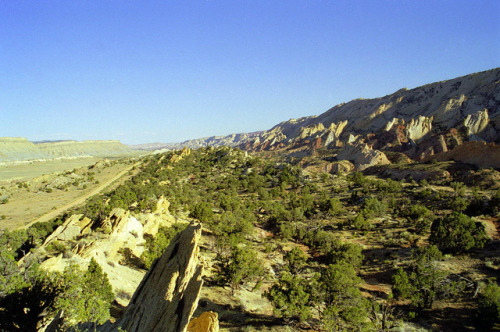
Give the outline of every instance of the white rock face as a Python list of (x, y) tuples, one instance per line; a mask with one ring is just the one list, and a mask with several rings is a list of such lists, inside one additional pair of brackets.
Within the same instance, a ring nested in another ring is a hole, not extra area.
[(478, 111), (477, 113), (470, 115), (467, 116), (464, 121), (464, 125), (467, 131), (467, 135), (469, 136), (479, 134), (485, 130), (489, 123), (489, 119), (488, 112), (485, 108), (484, 110)]
[(466, 100), (466, 95), (462, 94), (456, 98), (451, 98), (442, 103), (435, 113), (435, 119), (437, 123), (447, 128), (454, 127), (456, 123), (460, 118), (460, 111), (464, 104)]
[(341, 150), (337, 155), (337, 159), (342, 160), (347, 160), (353, 162), (355, 166), (355, 171), (361, 171), (367, 168), (376, 165), (391, 164), (384, 153), (378, 150), (374, 150), (366, 144), (362, 143), (352, 145), (348, 145)]
[(336, 145), (340, 142), (340, 137), (345, 127), (347, 126), (348, 122), (346, 119), (345, 121), (341, 121), (338, 123), (331, 123), (331, 124), (327, 129), (326, 139), (324, 144), (325, 146)]
[(62, 271), (71, 264), (77, 264), (82, 269), (86, 269), (91, 258), (95, 259), (107, 275), (117, 297), (115, 300), (125, 307), (144, 275), (146, 271), (131, 267), (127, 262), (129, 255), (140, 257), (144, 250), (145, 239), (144, 234), (156, 235), (160, 226), (169, 226), (177, 221), (168, 211), (169, 202), (161, 198), (154, 213), (138, 215), (140, 221), (127, 211), (120, 209), (114, 209), (106, 219), (100, 225), (102, 229), (108, 228), (109, 234), (97, 233), (90, 233), (91, 220), (80, 215), (74, 215), (70, 217), (50, 235), (44, 243), (44, 248), (56, 240), (64, 244), (71, 251), (70, 255), (51, 257), (41, 263), (41, 268), (50, 271)]
[[(443, 134), (450, 129), (462, 125), (466, 116), (487, 108), (489, 111), (490, 123), (495, 124), (488, 127), (488, 134), (480, 135), (484, 140), (493, 141), (500, 138), (500, 67), (490, 70), (444, 81), (428, 84), (412, 89), (404, 88), (384, 97), (369, 99), (357, 99), (337, 105), (317, 116), (303, 117), (282, 122), (268, 130), (254, 133), (226, 136), (229, 145), (255, 150), (272, 150), (296, 143), (301, 139), (306, 138), (310, 140), (321, 137), (324, 145), (331, 146), (341, 137), (344, 142), (350, 134), (363, 136), (385, 130), (390, 130), (397, 124), (407, 124), (413, 120), (413, 124), (410, 129), (410, 135), (414, 141), (421, 139), (428, 129), (424, 127), (418, 128), (420, 116), (427, 118), (433, 118), (432, 124), (433, 130), (432, 134)], [(208, 139), (203, 141), (203, 146), (217, 144)], [(332, 124), (337, 126), (334, 134), (329, 133)], [(180, 145), (188, 145), (189, 141)], [(338, 131), (339, 126), (343, 129)]]
[(431, 132), (432, 126), (433, 117), (428, 118), (424, 116), (420, 116), (416, 119), (411, 119), (407, 125), (405, 129), (405, 133), (408, 139), (417, 142), (419, 141)]
[(404, 125), (405, 123), (404, 119), (397, 118), (393, 118), (392, 120), (387, 123), (384, 129), (384, 131), (389, 131), (395, 126), (400, 125)]

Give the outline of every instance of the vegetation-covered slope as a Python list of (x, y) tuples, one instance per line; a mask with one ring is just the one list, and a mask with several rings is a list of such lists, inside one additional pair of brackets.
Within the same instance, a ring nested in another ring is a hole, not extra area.
[[(437, 177), (417, 182), (408, 176), (405, 181), (388, 178), (396, 165), (380, 166), (346, 176), (304, 171), (295, 159), (262, 158), (231, 148), (205, 148), (194, 151), (172, 152), (144, 158), (138, 174), (111, 192), (92, 199), (74, 213), (82, 213), (94, 223), (94, 232), (106, 234), (105, 228), (97, 228), (115, 207), (129, 210), (134, 216), (154, 211), (162, 195), (170, 201), (169, 212), (180, 217), (200, 220), (204, 226), (202, 254), (205, 258), (205, 279), (199, 311), (218, 311), (222, 329), (230, 331), (303, 329), (350, 330), (387, 330), (395, 326), (411, 329), (459, 329), (490, 328), (498, 324), (498, 284), (493, 278), (498, 274), (498, 226), (500, 195), (497, 171), (476, 169), (451, 162), (401, 165), (411, 174), (412, 169), (428, 168), (449, 173), (449, 177)], [(38, 247), (53, 227), (35, 224), (30, 230), (3, 234), (2, 265), (4, 282), (2, 312), (8, 313), (16, 308), (8, 299), (39, 291), (40, 284), (31, 275), (41, 275), (40, 280), (51, 280), (52, 276), (36, 269), (33, 264), (24, 274), (14, 263), (30, 248)], [(148, 238), (142, 257), (128, 256), (127, 262), (141, 269), (159, 255), (172, 236), (171, 228), (163, 228), (155, 238)], [(56, 300), (47, 301), (44, 308), (58, 309)], [(40, 312), (39, 303), (29, 303), (31, 312)], [(69, 242), (64, 245), (70, 250), (78, 242)], [(56, 287), (61, 297), (66, 292)]]

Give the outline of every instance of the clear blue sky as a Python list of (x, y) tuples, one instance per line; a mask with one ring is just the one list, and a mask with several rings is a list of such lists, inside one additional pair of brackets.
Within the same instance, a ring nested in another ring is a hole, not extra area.
[(320, 114), (336, 104), (361, 97), (366, 98), (386, 95), (404, 87), (410, 88), (500, 66), (500, 1), (420, 0), (341, 1), (297, 0), (170, 1), (82, 0), (0, 0), (0, 136), (22, 136), (32, 140), (55, 139), (120, 139), (123, 143), (171, 142), (200, 137), (268, 129), (278, 122), (302, 116)]

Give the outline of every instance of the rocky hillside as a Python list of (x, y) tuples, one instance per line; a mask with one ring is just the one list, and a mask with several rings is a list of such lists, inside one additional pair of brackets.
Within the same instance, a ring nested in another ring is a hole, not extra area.
[(225, 146), (229, 146), (234, 147), (253, 140), (259, 137), (259, 136), (265, 132), (259, 131), (260, 132), (246, 133), (233, 134), (226, 136), (214, 136), (188, 140), (178, 143), (154, 143), (134, 145), (131, 146), (132, 149), (141, 150), (159, 150), (164, 149), (168, 150), (179, 149), (186, 147), (194, 149), (202, 147), (212, 146), (216, 147)]
[(34, 143), (25, 138), (19, 137), (2, 137), (0, 140), (0, 162), (22, 161), (29, 160), (75, 157), (89, 156), (102, 157), (108, 157), (131, 154), (132, 150), (128, 147), (117, 140), (109, 140), (67, 141)]
[[(239, 134), (191, 140), (176, 144), (163, 145), (163, 148), (176, 149), (185, 146), (192, 147), (229, 145), (252, 151), (299, 150), (311, 151), (319, 148), (338, 149), (342, 148), (337, 157), (339, 161), (348, 161), (352, 163), (352, 167), (361, 170), (373, 165), (388, 163), (390, 159), (383, 153), (392, 152), (403, 153), (412, 160), (421, 160), (433, 155), (447, 152), (468, 141), (476, 141), (494, 143), (500, 143), (500, 68), (494, 69), (449, 80), (426, 85), (409, 90), (404, 88), (384, 97), (372, 99), (358, 99), (335, 106), (319, 116), (309, 116), (282, 122), (269, 130), (247, 134)], [(465, 158), (475, 160), (482, 157)], [(480, 149), (486, 151), (492, 149)]]
[(462, 138), (466, 140), (483, 140), (489, 142), (500, 141), (500, 68), (465, 76), (450, 80), (430, 84), (409, 90), (403, 88), (390, 95), (373, 99), (359, 99), (335, 106), (321, 115), (294, 119), (280, 123), (245, 145), (246, 148), (254, 150), (269, 150), (312, 143), (316, 147), (327, 146), (342, 146), (361, 138), (378, 147), (406, 150), (433, 137), (450, 134), (453, 128), (459, 130)]

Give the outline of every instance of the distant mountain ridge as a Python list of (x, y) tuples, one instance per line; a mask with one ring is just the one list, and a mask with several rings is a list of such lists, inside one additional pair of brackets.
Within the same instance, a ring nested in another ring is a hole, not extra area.
[(89, 156), (100, 157), (110, 157), (130, 154), (134, 151), (129, 147), (116, 140), (98, 140), (76, 141), (69, 140), (48, 142), (37, 142), (36, 144), (23, 137), (0, 137), (0, 162), (25, 161), (29, 160), (46, 159)]
[(381, 151), (403, 153), (410, 159), (421, 160), (431, 155), (449, 151), (462, 144), (472, 141), (491, 143), (500, 143), (500, 67), (490, 70), (425, 85), (411, 89), (404, 88), (383, 97), (368, 99), (357, 99), (337, 105), (318, 116), (307, 116), (282, 122), (268, 130), (247, 134), (243, 133), (224, 136), (216, 136), (186, 141), (173, 144), (165, 144), (162, 148), (179, 149), (185, 146), (192, 148), (204, 146), (213, 146), (228, 145), (250, 151), (256, 151), (308, 149), (312, 151), (319, 148), (343, 149), (338, 158), (350, 161), (358, 165), (362, 159), (363, 168), (373, 163), (390, 162)]
[(166, 149), (170, 150), (177, 149), (179, 150), (185, 147), (196, 149), (197, 148), (211, 146), (217, 147), (222, 146), (229, 146), (233, 147), (252, 140), (257, 137), (263, 133), (263, 131), (257, 131), (259, 132), (245, 133), (233, 134), (225, 136), (214, 136), (195, 139), (192, 139), (177, 143), (151, 143), (132, 145), (130, 147), (137, 150), (157, 150)]
[(358, 99), (335, 106), (321, 115), (305, 117), (282, 122), (264, 133), (258, 139), (247, 144), (246, 149), (263, 150), (270, 150), (287, 146), (299, 146), (315, 141), (317, 146), (343, 145), (351, 136), (373, 134), (389, 131), (399, 125), (409, 140), (416, 142), (420, 141), (425, 137), (443, 133), (453, 128), (471, 127), (473, 134), (488, 142), (499, 141), (500, 121), (500, 67), (487, 71), (468, 75), (450, 80), (429, 84), (409, 90), (401, 89), (392, 94), (383, 97), (371, 99)]

